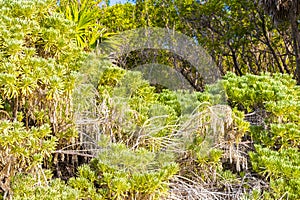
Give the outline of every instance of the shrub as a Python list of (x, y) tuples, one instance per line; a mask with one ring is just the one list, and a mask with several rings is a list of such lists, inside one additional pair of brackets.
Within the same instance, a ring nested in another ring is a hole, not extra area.
[(43, 174), (42, 164), (45, 159), (51, 157), (51, 153), (55, 150), (57, 138), (52, 136), (50, 126), (46, 124), (39, 127), (32, 127), (29, 131), (24, 127), (23, 123), (19, 122), (0, 121), (0, 166), (0, 183), (1, 189), (4, 190), (4, 196), (10, 195), (10, 187), (11, 179), (19, 172), (30, 173), (34, 176), (38, 177), (38, 182), (41, 182), (41, 179), (44, 179)]
[(101, 152), (96, 158), (91, 161), (91, 165), (97, 176), (100, 177), (99, 184), (101, 187), (101, 193), (108, 198), (122, 199), (126, 198), (141, 199), (159, 199), (167, 193), (168, 189), (168, 181), (178, 172), (178, 165), (173, 160), (172, 156), (162, 152), (158, 153), (154, 153), (142, 148), (135, 150), (128, 149), (125, 145), (118, 143), (103, 143)]
[[(23, 1), (4, 0), (0, 2), (0, 49), (1, 53), (0, 66), (0, 88), (1, 94), (0, 98), (4, 103), (4, 109), (8, 115), (8, 119), (16, 120), (18, 118), (23, 121), (27, 129), (34, 125), (39, 126), (45, 123), (50, 124), (53, 132), (60, 139), (68, 140), (76, 135), (76, 131), (74, 130), (71, 105), (73, 91), (77, 77), (77, 72), (85, 55), (76, 45), (73, 40), (74, 36), (74, 24), (65, 19), (63, 15), (57, 13), (55, 1), (44, 0), (42, 1), (37, 0)], [(63, 141), (59, 139), (59, 144)]]
[(259, 173), (265, 177), (270, 181), (270, 187), (272, 191), (271, 197), (275, 199), (279, 199), (286, 196), (286, 198), (295, 200), (300, 198), (299, 192), (300, 182), (300, 161), (300, 154), (297, 148), (291, 148), (279, 151), (270, 150), (269, 148), (264, 148), (259, 145), (255, 146), (256, 151), (249, 154), (252, 162), (253, 170)]
[[(284, 198), (293, 199), (299, 199), (299, 181), (298, 176), (300, 163), (298, 162), (300, 154), (297, 148), (299, 148), (300, 130), (299, 124), (300, 120), (299, 105), (299, 88), (290, 75), (282, 74), (276, 74), (272, 75), (266, 74), (260, 76), (250, 75), (239, 77), (230, 73), (225, 76), (224, 85), (227, 94), (231, 104), (242, 110), (249, 112), (259, 109), (265, 109), (268, 118), (263, 119), (264, 126), (251, 126), (251, 136), (255, 144), (255, 151), (249, 153), (253, 170), (261, 174), (269, 183), (269, 191), (261, 191), (263, 199), (280, 199)], [(254, 191), (252, 195), (257, 196), (258, 191)]]
[(256, 75), (248, 74), (244, 76), (239, 77), (232, 73), (227, 73), (224, 77), (223, 83), (226, 94), (232, 107), (237, 107), (248, 112), (253, 111), (258, 108), (264, 108), (266, 102), (284, 100), (284, 99), (293, 98), (293, 94), (291, 93), (294, 89), (296, 84), (295, 80), (293, 80), (291, 76), (286, 74), (273, 74), (272, 76), (269, 74)]
[(37, 177), (32, 175), (18, 174), (14, 179), (13, 185), (14, 195), (14, 199), (103, 199), (160, 199), (168, 193), (168, 182), (178, 171), (178, 165), (172, 160), (174, 159), (170, 154), (164, 153), (153, 153), (143, 149), (131, 150), (124, 145), (119, 143), (109, 143), (107, 139), (103, 138), (101, 146), (102, 150), (96, 158), (91, 161), (90, 165), (83, 165), (79, 167), (77, 176), (69, 179), (66, 184), (59, 179), (52, 179), (49, 183), (45, 180), (40, 181)]

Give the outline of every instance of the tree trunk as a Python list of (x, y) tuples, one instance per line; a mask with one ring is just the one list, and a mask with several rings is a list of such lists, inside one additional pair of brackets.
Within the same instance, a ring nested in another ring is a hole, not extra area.
[(300, 34), (298, 27), (297, 16), (297, 6), (296, 4), (293, 8), (292, 12), (290, 14), (290, 20), (291, 25), (292, 37), (294, 45), (294, 50), (296, 61), (296, 68), (295, 73), (294, 75), (298, 85), (300, 85)]
[(280, 63), (279, 59), (272, 45), (269, 37), (267, 33), (267, 30), (265, 22), (265, 16), (260, 14), (259, 12), (260, 16), (260, 17), (262, 24), (261, 26), (263, 35), (266, 41), (265, 42), (265, 43), (270, 50), (271, 53), (277, 65), (280, 72), (280, 73), (284, 73), (284, 70), (281, 64)]

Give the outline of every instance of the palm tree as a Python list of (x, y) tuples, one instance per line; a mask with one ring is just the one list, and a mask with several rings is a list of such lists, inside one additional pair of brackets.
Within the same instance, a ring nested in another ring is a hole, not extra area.
[(296, 64), (295, 77), (297, 81), (298, 84), (300, 84), (300, 33), (298, 27), (298, 17), (300, 13), (300, 0), (260, 0), (261, 5), (263, 5), (265, 11), (272, 16), (275, 23), (279, 23), (288, 22), (291, 27), (291, 30), (294, 47), (293, 46), (296, 59)]
[(60, 0), (59, 7), (60, 12), (62, 12), (68, 20), (75, 22), (76, 26), (76, 39), (78, 46), (82, 47), (87, 49), (92, 46), (95, 46), (98, 39), (102, 37), (105, 37), (105, 33), (106, 29), (98, 23), (98, 18), (100, 18), (100, 9), (99, 4), (102, 3), (102, 0)]

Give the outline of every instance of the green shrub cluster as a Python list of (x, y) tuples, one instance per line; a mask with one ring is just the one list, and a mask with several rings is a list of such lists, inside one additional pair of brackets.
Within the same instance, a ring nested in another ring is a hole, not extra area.
[(251, 126), (251, 135), (255, 144), (255, 152), (249, 153), (253, 170), (261, 174), (270, 184), (270, 192), (262, 192), (265, 199), (278, 199), (282, 198), (295, 199), (299, 199), (299, 170), (300, 166), (299, 159), (300, 154), (298, 149), (300, 140), (300, 118), (299, 107), (300, 103), (299, 94), (299, 87), (290, 75), (282, 74), (277, 74), (271, 75), (267, 74), (259, 76), (251, 75), (246, 75), (241, 78), (230, 73), (225, 76), (224, 83), (228, 97), (232, 105), (249, 112), (259, 109), (267, 111), (264, 121), (264, 127), (260, 126)]
[(56, 1), (42, 0), (24, 0), (20, 1), (4, 0), (0, 2), (0, 120), (0, 190), (4, 197), (11, 197), (10, 182), (17, 173), (29, 173), (37, 177), (38, 182), (44, 179), (43, 175), (42, 164), (52, 156), (52, 152), (59, 146), (64, 145), (78, 135), (74, 126), (72, 108), (72, 94), (77, 76), (76, 72), (80, 67), (85, 55), (76, 45), (74, 41), (74, 24), (66, 19), (63, 15), (56, 12), (57, 6)]
[(8, 196), (10, 191), (11, 179), (18, 173), (30, 173), (34, 175), (40, 177), (37, 179), (43, 179), (42, 173), (43, 175), (42, 163), (50, 157), (53, 150), (55, 150), (57, 142), (57, 138), (52, 136), (50, 126), (46, 124), (38, 128), (34, 127), (27, 131), (22, 122), (18, 122), (0, 121), (0, 144), (1, 142), (0, 151), (0, 174), (1, 182), (0, 184), (1, 188), (4, 192), (4, 196)]
[(255, 145), (256, 153), (250, 153), (250, 157), (252, 162), (253, 171), (254, 170), (261, 173), (265, 177), (269, 180), (270, 184), (271, 191), (264, 193), (265, 199), (278, 199), (282, 198), (295, 199), (299, 199), (300, 197), (299, 191), (300, 185), (300, 154), (298, 148), (290, 148), (279, 151), (275, 151), (265, 147), (265, 148), (260, 145)]
[(129, 198), (138, 199), (160, 199), (166, 195), (168, 191), (168, 182), (173, 175), (177, 173), (178, 169), (178, 165), (174, 161), (174, 157), (171, 155), (154, 153), (144, 149), (132, 150), (128, 148), (123, 144), (117, 143), (108, 143), (109, 139), (103, 138), (101, 144), (102, 152), (87, 165), (83, 165), (78, 168), (78, 175), (69, 179), (67, 183), (65, 183), (59, 179), (52, 179), (48, 184), (46, 180), (38, 181), (37, 178), (31, 175), (18, 174), (14, 179), (13, 185), (14, 199), (103, 199), (125, 199)]
[[(244, 172), (238, 174), (223, 168), (234, 161), (238, 172), (247, 160), (239, 154), (239, 144), (249, 129), (249, 123), (244, 120), (244, 113), (260, 110), (265, 110), (266, 116), (263, 126), (252, 126), (250, 135), (255, 144), (255, 151), (249, 153), (252, 170), (260, 174), (269, 184), (269, 191), (253, 190), (249, 198), (262, 197), (266, 199), (278, 199), (282, 198), (299, 199), (300, 175), (299, 151), (300, 127), (300, 90), (291, 76), (283, 74), (271, 74), (237, 76), (232, 73), (227, 73), (223, 80), (211, 86), (207, 86), (204, 92), (176, 91), (164, 89), (159, 92), (137, 72), (125, 70), (98, 56), (99, 61), (93, 62), (93, 55), (88, 56), (81, 48), (88, 49), (96, 44), (96, 40), (105, 31), (95, 18), (99, 8), (93, 2), (83, 1), (80, 8), (76, 0), (62, 1), (59, 9), (56, 1), (46, 0), (2, 0), (0, 4), (0, 175), (0, 198), (27, 199), (160, 199), (166, 197), (170, 189), (169, 185), (175, 175), (193, 183), (203, 182), (207, 185), (214, 186), (214, 190), (231, 191), (235, 184), (239, 184)], [(52, 176), (52, 153), (59, 148), (67, 146), (71, 140), (78, 136), (74, 122), (74, 109), (79, 112), (84, 111), (97, 115), (100, 137), (96, 156), (90, 162), (78, 167), (76, 176), (63, 181)], [(84, 80), (78, 86), (79, 94), (74, 95), (75, 86), (80, 77)], [(132, 4), (126, 4), (127, 11), (133, 9)], [(238, 188), (247, 187), (247, 179)], [(226, 103), (226, 95), (231, 108), (222, 104)], [(114, 14), (114, 10), (108, 9), (109, 13)], [(132, 26), (126, 23), (125, 29)], [(105, 24), (111, 23), (102, 19)]]
[[(205, 92), (173, 91), (165, 89), (159, 93), (155, 93), (155, 88), (151, 86), (148, 82), (142, 79), (142, 74), (110, 66), (100, 69), (98, 90), (101, 95), (99, 103), (107, 106), (110, 113), (124, 113), (120, 116), (110, 115), (109, 121), (115, 124), (109, 128), (105, 128), (105, 130), (114, 130), (113, 134), (114, 139), (125, 143), (130, 146), (137, 147), (142, 147), (151, 151), (170, 150), (177, 152), (177, 162), (179, 162), (182, 174), (192, 179), (195, 178), (193, 173), (199, 173), (203, 180), (214, 183), (221, 180), (215, 178), (217, 173), (223, 175), (222, 158), (225, 153), (220, 148), (211, 148), (219, 142), (224, 142), (227, 146), (238, 144), (249, 129), (249, 123), (244, 121), (244, 117), (243, 112), (236, 110), (232, 110), (228, 107), (217, 106), (213, 107), (215, 103), (224, 103), (222, 96), (222, 88), (220, 83), (207, 87)], [(106, 135), (112, 136), (110, 131)], [(182, 161), (183, 157), (189, 157)], [(229, 175), (227, 171), (224, 176)], [(230, 157), (230, 160), (237, 159)], [(243, 165), (241, 162), (236, 165)], [(213, 119), (213, 115), (218, 115)], [(226, 152), (228, 155), (232, 152)]]
[(232, 107), (237, 107), (241, 110), (244, 110), (248, 112), (251, 112), (258, 108), (263, 108), (266, 102), (271, 102), (289, 99), (294, 98), (292, 93), (289, 93), (294, 90), (296, 82), (290, 75), (277, 73), (272, 75), (268, 74), (255, 75), (249, 74), (239, 77), (229, 71), (224, 77), (222, 82), (227, 96)]
[[(105, 104), (110, 113), (114, 113), (116, 115), (110, 115), (108, 120), (113, 124), (108, 130), (113, 130), (117, 140), (120, 141), (124, 141), (133, 145), (139, 135), (149, 133), (153, 133), (149, 136), (164, 136), (168, 135), (173, 131), (172, 127), (176, 125), (178, 116), (180, 111), (180, 104), (175, 93), (167, 90), (159, 94), (155, 92), (155, 88), (149, 84), (149, 82), (143, 79), (141, 73), (132, 71), (127, 71), (121, 68), (110, 66), (112, 67), (105, 67), (100, 70), (99, 79), (98, 90), (100, 94), (99, 104)], [(145, 138), (140, 141), (141, 146), (145, 146), (144, 142)], [(133, 131), (139, 131), (138, 135), (134, 135)], [(158, 149), (161, 147), (157, 146), (154, 148)]]
[(101, 143), (103, 149), (97, 157), (91, 161), (91, 167), (96, 171), (97, 176), (101, 178), (101, 184), (102, 188), (101, 193), (108, 198), (125, 199), (123, 198), (144, 199), (159, 199), (167, 193), (168, 189), (168, 181), (178, 170), (178, 166), (174, 161), (174, 157), (170, 154), (162, 152), (154, 153), (142, 148), (135, 150), (130, 150), (123, 144), (114, 143), (110, 144)]
[(1, 102), (4, 102), (3, 109), (6, 114), (6, 119), (13, 120), (19, 119), (23, 121), (28, 130), (32, 126), (40, 126), (44, 124), (50, 124), (54, 134), (60, 139), (68, 140), (76, 135), (73, 125), (71, 101), (72, 101), (72, 94), (77, 76), (76, 70), (78, 70), (85, 55), (76, 45), (73, 40), (74, 36), (74, 24), (64, 18), (64, 16), (56, 12), (57, 4), (53, 1), (45, 0), (41, 1), (35, 0), (30, 1), (24, 0), (24, 1), (4, 0), (0, 2), (0, 79)]

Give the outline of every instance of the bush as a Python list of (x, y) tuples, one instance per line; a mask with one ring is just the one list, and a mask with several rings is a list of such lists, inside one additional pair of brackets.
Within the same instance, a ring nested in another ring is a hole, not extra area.
[(1, 53), (0, 66), (0, 88), (1, 94), (0, 98), (4, 103), (4, 109), (7, 114), (7, 119), (18, 119), (23, 121), (27, 129), (33, 126), (40, 126), (45, 123), (51, 125), (52, 131), (59, 139), (59, 143), (67, 141), (76, 135), (73, 124), (73, 115), (71, 106), (72, 94), (77, 76), (77, 72), (85, 55), (76, 45), (73, 40), (74, 36), (74, 27), (73, 23), (65, 19), (63, 15), (57, 13), (55, 1), (44, 0), (42, 1), (37, 0), (23, 1), (4, 0), (0, 2), (0, 49)]
[(275, 74), (271, 76), (270, 74), (263, 74), (258, 76), (250, 74), (240, 77), (234, 74), (229, 72), (224, 77), (223, 83), (226, 94), (232, 107), (237, 107), (242, 110), (249, 112), (253, 111), (258, 108), (264, 108), (266, 102), (283, 100), (293, 98), (293, 92), (295, 89), (296, 81), (292, 79), (291, 75), (283, 74)]
[(46, 0), (25, 0), (21, 1), (3, 0), (0, 4), (0, 106), (1, 121), (0, 126), (0, 188), (7, 193), (10, 189), (10, 181), (17, 172), (31, 173), (35, 176), (40, 176), (42, 172), (42, 163), (46, 161), (57, 146), (64, 146), (77, 136), (73, 120), (72, 103), (72, 94), (78, 74), (77, 71), (86, 55), (76, 45), (74, 41), (75, 33), (75, 25), (56, 12), (57, 6), (56, 1)]
[(118, 143), (103, 143), (101, 146), (103, 150), (101, 152), (97, 157), (91, 161), (92, 168), (100, 179), (98, 183), (101, 187), (101, 194), (108, 198), (125, 199), (123, 198), (144, 199), (160, 199), (168, 192), (168, 181), (178, 172), (178, 165), (173, 160), (172, 155), (162, 152), (158, 153), (154, 153), (142, 148), (135, 150), (128, 149), (125, 145)]
[(51, 131), (50, 126), (46, 124), (40, 127), (33, 127), (28, 131), (21, 122), (0, 121), (0, 165), (1, 189), (4, 190), (4, 196), (10, 195), (10, 188), (11, 180), (16, 174), (20, 172), (33, 174), (35, 176), (40, 177), (37, 179), (43, 179), (43, 172), (42, 165), (43, 161), (52, 156), (50, 155), (55, 149), (58, 138), (51, 136)]
[(156, 154), (143, 149), (131, 150), (124, 145), (119, 143), (109, 143), (107, 139), (103, 138), (101, 146), (103, 151), (96, 158), (91, 161), (90, 165), (83, 165), (78, 168), (78, 175), (69, 179), (66, 184), (59, 179), (52, 179), (49, 183), (44, 178), (41, 182), (37, 176), (21, 174), (18, 174), (14, 179), (13, 185), (14, 199), (131, 199), (160, 199), (168, 193), (168, 182), (178, 171), (178, 165), (174, 163), (172, 155), (165, 153)]
[(270, 181), (270, 187), (272, 191), (271, 197), (275, 199), (279, 199), (286, 196), (286, 198), (295, 200), (300, 198), (299, 192), (300, 182), (300, 154), (297, 148), (290, 148), (285, 150), (277, 151), (270, 150), (269, 148), (264, 148), (259, 145), (255, 146), (256, 151), (249, 154), (252, 162), (253, 170), (259, 173), (265, 177)]
[[(265, 109), (267, 116), (264, 120), (264, 126), (251, 126), (251, 136), (255, 144), (255, 151), (249, 153), (253, 170), (261, 174), (269, 183), (270, 191), (261, 191), (262, 195), (264, 199), (278, 199), (282, 198), (295, 199), (299, 199), (299, 181), (298, 176), (300, 163), (298, 163), (300, 154), (298, 150), (300, 142), (300, 129), (299, 125), (300, 119), (299, 107), (300, 103), (299, 94), (299, 88), (291, 76), (284, 74), (275, 74), (273, 75), (265, 74), (261, 76), (249, 75), (241, 77), (236, 76), (229, 72), (225, 77), (224, 84), (228, 97), (232, 105), (242, 110), (249, 112), (259, 109)], [(257, 196), (257, 191), (252, 194)]]

